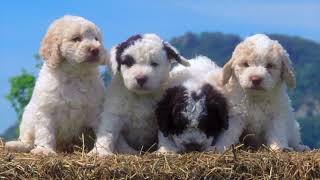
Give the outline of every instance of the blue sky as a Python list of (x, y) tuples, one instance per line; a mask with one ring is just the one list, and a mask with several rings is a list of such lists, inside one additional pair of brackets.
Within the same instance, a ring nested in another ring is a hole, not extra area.
[(38, 70), (34, 68), (35, 62), (33, 55), (38, 52), (39, 47), (41, 40), (49, 25), (53, 20), (66, 14), (79, 15), (84, 17), (96, 23), (102, 29), (104, 36), (105, 46), (109, 48), (130, 36), (137, 33), (153, 32), (158, 34), (168, 40), (173, 37), (181, 35), (188, 31), (198, 32), (209, 31), (220, 31), (220, 32), (237, 34), (243, 37), (256, 33), (279, 33), (307, 38), (320, 42), (320, 1), (316, 0), (276, 0), (262, 1), (242, 0), (232, 1), (226, 0), (222, 1), (206, 0), (186, 0), (182, 1), (164, 0), (155, 1), (145, 0), (128, 0), (124, 1), (106, 0), (54, 0), (49, 1), (33, 0), (24, 1), (13, 0), (1, 2), (0, 11), (0, 60), (2, 63), (0, 73), (0, 133), (2, 132), (16, 120), (15, 114), (9, 103), (5, 100), (4, 96), (9, 90), (9, 86), (8, 79), (12, 76), (17, 75), (23, 68), (32, 73), (37, 74)]

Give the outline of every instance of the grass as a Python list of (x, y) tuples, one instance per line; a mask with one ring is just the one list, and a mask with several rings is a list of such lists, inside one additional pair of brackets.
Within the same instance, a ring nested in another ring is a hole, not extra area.
[(29, 179), (33, 178), (58, 179), (316, 179), (320, 178), (320, 152), (316, 151), (301, 153), (290, 152), (288, 153), (283, 152), (279, 153), (272, 152), (265, 150), (254, 152), (245, 151), (236, 148), (228, 151), (224, 154), (204, 153), (193, 153), (181, 155), (165, 155), (147, 154), (138, 156), (122, 155), (112, 156), (105, 158), (88, 157), (82, 151), (71, 154), (60, 154), (57, 156), (46, 157), (20, 153), (9, 153), (4, 151), (3, 147), (3, 143), (0, 142), (0, 171), (0, 179)]

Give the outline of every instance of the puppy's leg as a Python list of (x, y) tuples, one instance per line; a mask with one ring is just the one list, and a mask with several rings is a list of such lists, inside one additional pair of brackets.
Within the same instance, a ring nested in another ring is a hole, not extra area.
[(289, 142), (288, 142), (290, 147), (293, 147), (295, 151), (301, 152), (305, 151), (309, 151), (311, 149), (307, 146), (302, 144), (300, 132), (300, 128), (298, 123), (294, 118), (293, 120), (289, 122), (288, 131)]
[(229, 125), (228, 129), (223, 132), (218, 138), (214, 146), (212, 146), (206, 151), (215, 151), (221, 153), (222, 153), (228, 149), (232, 144), (237, 144), (239, 141), (239, 139), (244, 130), (245, 124), (243, 120), (245, 118), (240, 114), (230, 110), (229, 119)]
[(35, 154), (48, 155), (52, 154), (56, 154), (55, 149), (56, 144), (55, 133), (55, 128), (54, 123), (51, 118), (45, 116), (41, 116), (43, 117), (35, 124), (35, 142), (34, 142), (36, 147), (32, 150), (31, 149), (31, 153)]
[(24, 112), (20, 126), (20, 130), (19, 140), (6, 142), (5, 145), (5, 149), (9, 151), (18, 152), (30, 152), (30, 150), (34, 148), (34, 124), (36, 124), (32, 121), (37, 118), (33, 115), (36, 114), (31, 112), (27, 109), (29, 108), (26, 108), (25, 112)]
[(101, 121), (101, 126), (99, 127), (97, 135), (96, 134), (97, 138), (94, 148), (87, 154), (90, 156), (97, 155), (101, 157), (111, 155), (115, 152), (115, 146), (118, 141), (121, 129), (122, 129), (122, 125), (120, 117), (109, 112), (104, 112), (102, 116), (103, 116), (102, 123)]
[(267, 126), (265, 136), (266, 142), (267, 144), (266, 145), (270, 147), (271, 150), (278, 151), (286, 150), (290, 151), (294, 150), (292, 148), (288, 146), (288, 135), (286, 129), (288, 128), (287, 125), (288, 125), (286, 122), (288, 118), (286, 115), (282, 114), (281, 113), (278, 117), (274, 117), (274, 118), (270, 120)]
[(139, 154), (139, 151), (136, 150), (131, 147), (127, 142), (123, 136), (123, 135), (120, 134), (119, 136), (118, 143), (116, 146), (116, 149), (117, 153), (127, 154), (131, 154), (135, 155)]
[(172, 140), (168, 137), (165, 137), (161, 131), (158, 131), (158, 143), (159, 143), (158, 147), (159, 147), (157, 151), (158, 154), (167, 154), (167, 153), (171, 154), (175, 154), (179, 152), (179, 150)]

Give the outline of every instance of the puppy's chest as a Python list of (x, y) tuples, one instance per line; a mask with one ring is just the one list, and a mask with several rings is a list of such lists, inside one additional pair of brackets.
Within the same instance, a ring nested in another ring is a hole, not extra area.
[(153, 101), (133, 101), (136, 103), (131, 103), (130, 102), (129, 107), (126, 108), (127, 112), (126, 119), (123, 130), (124, 135), (130, 145), (136, 147), (140, 145), (148, 146), (153, 144), (157, 136), (157, 125), (155, 116), (154, 112), (154, 108), (156, 103), (152, 100)]
[(60, 90), (60, 95), (62, 99), (66, 105), (71, 107), (72, 108), (80, 108), (97, 105), (102, 102), (101, 98), (103, 95), (103, 89), (99, 83), (92, 79), (69, 79), (64, 81), (64, 84)]
[(130, 128), (142, 128), (155, 127), (156, 125), (155, 116), (154, 111), (156, 103), (155, 102), (151, 100), (152, 101), (133, 101), (132, 103), (128, 103), (128, 105), (126, 109), (127, 117), (126, 126), (128, 126)]
[(247, 112), (248, 112), (247, 115), (248, 125), (247, 129), (254, 132), (260, 131), (265, 128), (268, 124), (269, 123), (273, 120), (274, 116), (274, 112), (273, 112), (270, 104), (266, 104), (262, 103), (260, 104), (250, 104), (248, 109)]
[(54, 116), (58, 116), (57, 129), (59, 129), (59, 133), (62, 137), (67, 135), (68, 136), (72, 134), (77, 135), (79, 130), (86, 125), (91, 126), (87, 123), (89, 119), (92, 123), (94, 120), (98, 118), (98, 113), (102, 111), (103, 97), (103, 88), (102, 84), (97, 84), (100, 82), (95, 82), (88, 80), (84, 81), (80, 79), (74, 79), (63, 82), (65, 83), (58, 91), (60, 97), (59, 99), (60, 101), (58, 106), (54, 112)]

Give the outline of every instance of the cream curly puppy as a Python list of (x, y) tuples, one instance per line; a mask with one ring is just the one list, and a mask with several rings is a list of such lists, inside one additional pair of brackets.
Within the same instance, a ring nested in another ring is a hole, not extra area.
[(6, 143), (5, 148), (12, 151), (25, 152), (31, 152), (35, 154), (52, 154), (70, 144), (74, 139), (78, 137), (81, 131), (86, 128), (91, 128), (95, 129), (99, 123), (102, 110), (104, 95), (104, 88), (98, 67), (99, 63), (104, 63), (108, 57), (104, 49), (102, 42), (102, 36), (100, 31), (95, 24), (81, 17), (73, 16), (65, 16), (53, 22), (43, 40), (40, 53), (45, 62), (42, 67), (34, 89), (32, 97), (23, 114), (21, 123), (19, 140)]
[(97, 138), (96, 147), (88, 155), (106, 156), (114, 153), (128, 153), (133, 154), (137, 153), (141, 150), (147, 150), (152, 147), (156, 147), (158, 128), (154, 112), (156, 104), (161, 98), (164, 93), (168, 82), (171, 63), (175, 60), (180, 63), (187, 64), (184, 59), (171, 45), (164, 41), (158, 36), (154, 34), (145, 34), (141, 35), (136, 35), (131, 37), (127, 40), (112, 49), (109, 67), (113, 75), (111, 82), (106, 91), (106, 95), (108, 98), (104, 105), (104, 111), (102, 115), (102, 123), (97, 134)]
[(229, 119), (229, 129), (221, 136), (216, 145), (217, 151), (223, 151), (231, 145), (238, 142), (241, 134), (245, 132), (250, 134), (254, 134), (258, 141), (263, 143), (275, 151), (284, 150), (304, 151), (310, 148), (301, 144), (299, 126), (294, 116), (293, 109), (291, 106), (291, 102), (287, 93), (287, 86), (294, 89), (296, 82), (295, 77), (289, 56), (283, 47), (276, 41), (263, 34), (257, 34), (247, 38), (236, 47), (230, 60), (223, 68), (223, 74), (222, 81), (225, 86), (225, 93), (231, 102), (231, 112)]

